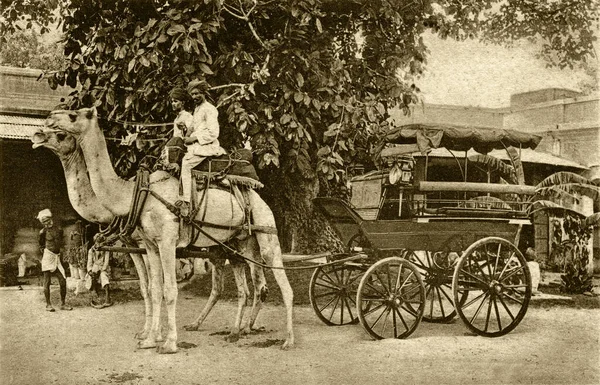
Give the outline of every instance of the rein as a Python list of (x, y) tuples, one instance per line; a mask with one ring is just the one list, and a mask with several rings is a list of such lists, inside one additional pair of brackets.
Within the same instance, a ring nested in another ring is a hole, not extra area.
[[(121, 217), (116, 217), (106, 229), (100, 231), (101, 238), (96, 244), (96, 248), (114, 244), (118, 239), (128, 246), (136, 245), (131, 236), (139, 220), (144, 205), (149, 193), (174, 214), (182, 218), (179, 207), (169, 202), (150, 188), (148, 169), (140, 169), (137, 174), (135, 180), (136, 182), (129, 214)], [(190, 220), (189, 224), (196, 230), (234, 256), (246, 262), (265, 268), (287, 270), (301, 270), (314, 269), (315, 266), (282, 267), (274, 266), (248, 258), (232, 247), (210, 235), (203, 227), (208, 227), (231, 230), (236, 232), (247, 231), (249, 235), (253, 231), (269, 234), (277, 234), (276, 228), (268, 226), (253, 226), (249, 221), (240, 226), (227, 226), (204, 221)], [(368, 258), (363, 254), (357, 254), (318, 265), (327, 266)], [(346, 253), (339, 253), (329, 257), (334, 258), (349, 255)], [(208, 182), (204, 191), (208, 190)], [(201, 204), (205, 197), (204, 195)]]

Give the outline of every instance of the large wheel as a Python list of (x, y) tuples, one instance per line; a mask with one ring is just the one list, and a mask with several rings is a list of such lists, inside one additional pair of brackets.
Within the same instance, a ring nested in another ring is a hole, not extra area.
[(360, 282), (357, 295), (358, 317), (365, 330), (375, 339), (394, 338), (406, 338), (416, 330), (422, 318), (425, 306), (425, 290), (419, 272), (410, 262), (398, 257), (390, 257), (381, 260), (372, 265), (366, 272)]
[[(454, 261), (449, 253), (424, 251), (413, 251), (407, 250), (404, 257), (415, 265), (421, 274), (425, 289), (426, 302), (423, 320), (427, 322), (442, 323), (447, 323), (454, 319), (456, 313), (452, 295), (452, 281)], [(466, 293), (461, 297), (461, 301), (466, 298)]]
[(359, 282), (365, 268), (358, 264), (345, 263), (345, 264), (322, 266), (316, 268), (311, 278), (309, 289), (309, 295), (312, 306), (318, 318), (326, 324), (332, 326), (349, 324), (358, 322), (356, 308), (356, 304), (355, 300)]
[(480, 240), (471, 245), (460, 258), (455, 269), (453, 280), (453, 291), (455, 303), (466, 294), (466, 300), (457, 306), (457, 312), (470, 330), (481, 336), (494, 337), (501, 336), (513, 330), (522, 320), (526, 313), (532, 292), (530, 274), (526, 260), (517, 248), (510, 242), (502, 238), (491, 237)]

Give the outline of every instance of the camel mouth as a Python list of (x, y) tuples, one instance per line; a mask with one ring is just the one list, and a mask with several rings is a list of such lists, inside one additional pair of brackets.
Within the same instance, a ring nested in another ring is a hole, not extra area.
[(32, 148), (35, 149), (40, 147), (47, 143), (47, 137), (45, 133), (41, 131), (38, 131), (32, 135), (31, 140), (33, 144), (32, 143)]

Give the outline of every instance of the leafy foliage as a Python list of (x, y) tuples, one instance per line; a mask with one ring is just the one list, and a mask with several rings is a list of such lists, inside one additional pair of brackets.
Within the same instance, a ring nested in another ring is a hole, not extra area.
[(48, 32), (50, 26), (56, 19), (56, 15), (54, 12), (58, 5), (58, 0), (16, 0), (0, 0), (0, 48), (5, 44), (6, 38), (15, 32), (26, 29), (30, 29), (35, 25), (40, 27), (41, 33)]
[(469, 162), (480, 165), (485, 167), (484, 171), (489, 172), (495, 171), (499, 173), (500, 177), (511, 183), (517, 183), (517, 179), (516, 174), (514, 167), (510, 165), (499, 159), (489, 155), (477, 154), (468, 157)]
[(588, 270), (588, 265), (590, 254), (587, 244), (591, 235), (591, 229), (582, 225), (583, 218), (576, 215), (572, 215), (567, 213), (564, 218), (563, 223), (563, 229), (568, 239), (555, 246), (563, 261), (564, 265), (564, 274), (560, 276), (563, 281), (565, 292), (573, 294), (580, 294), (587, 291), (591, 291), (593, 287), (592, 275)]
[[(109, 150), (121, 175), (130, 177), (144, 154), (158, 155), (161, 141), (149, 141), (168, 134), (168, 128), (144, 129), (118, 124), (114, 120), (142, 122), (166, 122), (174, 117), (165, 97), (170, 89), (196, 78), (206, 78), (212, 86), (211, 97), (220, 110), (222, 143), (228, 147), (238, 147), (248, 140), (251, 144), (265, 184), (292, 190), (305, 183), (312, 194), (319, 190), (321, 180), (328, 184), (343, 183), (347, 168), (357, 164), (370, 164), (370, 149), (387, 126), (390, 108), (400, 108), (407, 113), (409, 104), (419, 101), (415, 80), (423, 71), (428, 53), (420, 35), (429, 28), (440, 36), (457, 39), (478, 38), (500, 43), (519, 38), (547, 38), (547, 52), (560, 52), (556, 62), (561, 65), (593, 55), (590, 19), (594, 21), (598, 8), (588, 3), (566, 7), (538, 5), (528, 0), (475, 2), (468, 0), (451, 0), (416, 2), (368, 0), (333, 1), (329, 0), (206, 0), (202, 1), (176, 0), (165, 2), (150, 0), (60, 0), (60, 7), (68, 66), (48, 77), (51, 86), (65, 85), (76, 87), (69, 107), (98, 105), (103, 129), (109, 138), (135, 137), (130, 146), (120, 146), (111, 140)], [(276, 189), (269, 203), (282, 207), (283, 215), (303, 213), (297, 222), (302, 226), (310, 212), (310, 202), (303, 200), (306, 210)], [(36, 10), (34, 19), (45, 23), (52, 15)], [(28, 9), (7, 10), (12, 22)], [(42, 2), (33, 0), (25, 3), (39, 8)], [(286, 186), (280, 184), (280, 175), (287, 175)], [(568, 33), (574, 35), (570, 40), (562, 39)]]
[(49, 44), (44, 44), (40, 39), (40, 35), (32, 29), (22, 31), (17, 31), (6, 37), (4, 44), (0, 45), (0, 64), (16, 67), (41, 69), (42, 70), (61, 70), (65, 65), (65, 60), (63, 54), (63, 48), (61, 44), (57, 42)]

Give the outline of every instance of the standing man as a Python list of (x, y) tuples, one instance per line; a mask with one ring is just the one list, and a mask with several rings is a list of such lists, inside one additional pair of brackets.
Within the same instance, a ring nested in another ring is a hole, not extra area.
[(181, 180), (183, 191), (182, 199), (183, 203), (180, 208), (182, 216), (188, 216), (190, 212), (191, 192), (192, 179), (191, 170), (209, 156), (219, 156), (227, 153), (220, 145), (218, 140), (219, 134), (218, 112), (216, 107), (206, 100), (206, 95), (209, 89), (208, 82), (201, 80), (193, 80), (188, 85), (187, 90), (194, 102), (195, 108), (193, 115), (192, 124), (187, 133), (183, 138), (188, 150), (182, 160), (181, 175)]
[(40, 232), (39, 237), (39, 244), (43, 255), (41, 265), (42, 263), (43, 281), (44, 293), (46, 301), (46, 310), (50, 312), (56, 311), (51, 305), (50, 296), (50, 291), (51, 277), (54, 273), (59, 282), (61, 302), (60, 310), (72, 310), (72, 307), (65, 304), (67, 290), (66, 283), (66, 275), (60, 259), (60, 255), (63, 239), (63, 234), (62, 230), (59, 226), (54, 224), (51, 211), (47, 208), (39, 212), (37, 218), (44, 227)]

